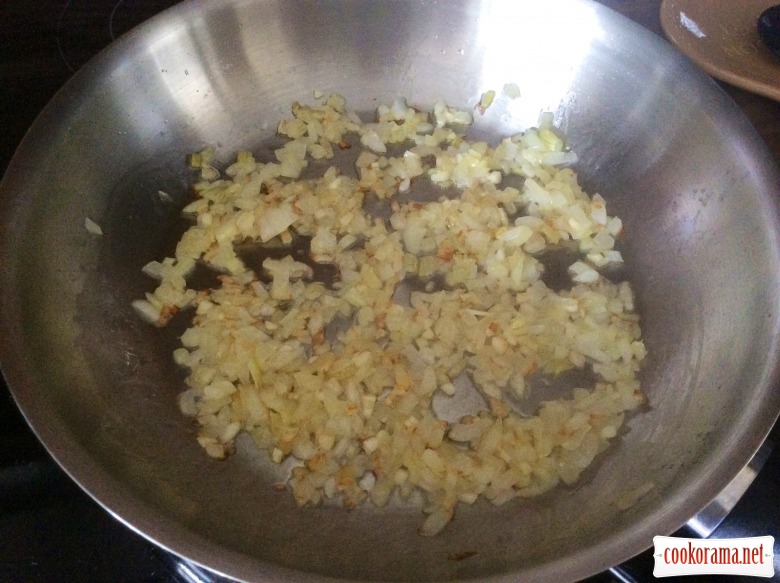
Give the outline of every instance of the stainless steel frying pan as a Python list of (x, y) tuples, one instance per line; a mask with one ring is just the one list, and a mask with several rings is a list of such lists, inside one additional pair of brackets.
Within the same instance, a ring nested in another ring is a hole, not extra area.
[[(771, 427), (780, 408), (777, 361), (780, 320), (780, 246), (777, 198), (780, 176), (754, 130), (719, 88), (659, 39), (604, 8), (579, 0), (478, 1), (194, 0), (176, 6), (123, 37), (79, 72), (40, 115), (13, 159), (0, 189), (0, 361), (18, 404), (45, 446), (76, 481), (119, 519), (166, 548), (233, 577), (255, 581), (303, 581), (324, 578), (398, 580), (565, 581), (585, 577), (649, 547), (654, 535), (672, 532), (709, 501), (744, 466)], [(486, 90), (510, 83), (520, 86), (522, 99), (497, 101), (476, 123), (474, 134), (494, 140), (535, 123), (541, 110), (550, 110), (580, 156), (577, 169), (588, 190), (601, 192), (626, 225), (627, 275), (636, 287), (649, 356), (642, 376), (651, 409), (630, 419), (628, 431), (582, 482), (534, 500), (460, 508), (453, 523), (437, 538), (416, 535), (417, 510), (297, 508), (290, 496), (271, 489), (269, 463), (249, 447), (223, 463), (208, 459), (194, 440), (194, 427), (176, 409), (183, 376), (170, 359), (178, 331), (153, 329), (138, 320), (129, 304), (152, 286), (139, 268), (169, 251), (181, 228), (178, 217), (191, 177), (183, 162), (186, 154), (212, 143), (224, 162), (238, 148), (262, 148), (293, 100), (307, 100), (314, 89), (340, 91), (356, 111), (367, 112), (401, 94), (422, 108), (439, 100), (470, 108)], [(648, 484), (653, 488), (626, 510), (617, 503)], [(103, 236), (92, 235), (83, 227), (87, 216), (103, 226)]]

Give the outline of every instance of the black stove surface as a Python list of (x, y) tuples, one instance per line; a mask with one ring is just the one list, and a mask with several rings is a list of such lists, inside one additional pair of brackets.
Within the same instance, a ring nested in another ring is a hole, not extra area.
[[(194, 572), (114, 518), (74, 484), (47, 454), (21, 416), (6, 385), (0, 381), (0, 583), (97, 582), (119, 581), (131, 583), (194, 582), (208, 580)], [(4, 172), (20, 140), (39, 112), (70, 76), (115, 38), (172, 4), (176, 0), (1, 0), (0, 5), (0, 126), (4, 135), (0, 143), (0, 172)], [(712, 536), (726, 538), (771, 535), (776, 539), (775, 554), (780, 556), (780, 446), (773, 451), (754, 484)], [(588, 579), (588, 583), (652, 580), (653, 558), (648, 551), (612, 571)], [(684, 577), (679, 581), (738, 581), (733, 577)], [(780, 443), (780, 426), (776, 426), (769, 439)], [(771, 580), (780, 582), (780, 572)]]

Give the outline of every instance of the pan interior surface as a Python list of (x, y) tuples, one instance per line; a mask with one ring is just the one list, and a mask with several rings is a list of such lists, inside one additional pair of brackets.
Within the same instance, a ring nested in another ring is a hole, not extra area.
[[(577, 0), (391, 2), (218, 0), (184, 2), (126, 35), (81, 70), (39, 117), (10, 165), (0, 190), (0, 357), (7, 380), (26, 418), (54, 457), (76, 481), (118, 518), (168, 549), (229, 576), (250, 581), (312, 580), (329, 577), (351, 580), (579, 580), (650, 547), (654, 535), (671, 533), (704, 505), (742, 468), (770, 429), (780, 407), (776, 370), (780, 268), (776, 199), (780, 176), (754, 130), (717, 86), (656, 37), (600, 6)], [(441, 99), (460, 108), (473, 108), (484, 92), (515, 83), (521, 98), (499, 100), (476, 119), (471, 135), (493, 142), (536, 124), (540, 113), (548, 110), (580, 159), (575, 168), (589, 193), (600, 192), (625, 225), (626, 275), (636, 291), (648, 356), (641, 378), (651, 406), (628, 421), (628, 430), (577, 485), (499, 507), (480, 502), (458, 508), (455, 520), (437, 538), (418, 537), (419, 510), (408, 508), (298, 508), (289, 494), (270, 487), (278, 478), (266, 454), (247, 445), (223, 463), (209, 459), (195, 441), (195, 426), (177, 410), (184, 376), (170, 358), (184, 323), (160, 330), (142, 323), (129, 304), (155, 285), (140, 272), (144, 264), (170, 253), (183, 228), (179, 213), (194, 177), (184, 163), (187, 154), (212, 145), (223, 167), (238, 149), (264, 151), (293, 101), (312, 101), (313, 90), (345, 95), (349, 108), (365, 114), (401, 95), (425, 110)], [(87, 216), (102, 226), (102, 237), (83, 228)]]

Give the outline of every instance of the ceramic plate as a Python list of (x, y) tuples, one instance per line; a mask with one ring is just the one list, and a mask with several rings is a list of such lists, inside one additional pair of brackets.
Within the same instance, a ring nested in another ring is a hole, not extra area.
[(661, 24), (666, 35), (675, 46), (715, 78), (776, 100), (780, 100), (780, 61), (763, 45), (757, 32), (756, 22), (762, 12), (780, 0), (663, 0), (661, 7)]

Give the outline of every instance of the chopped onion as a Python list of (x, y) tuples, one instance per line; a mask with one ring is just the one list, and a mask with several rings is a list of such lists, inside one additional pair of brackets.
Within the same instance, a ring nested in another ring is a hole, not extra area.
[[(315, 92), (316, 106), (292, 105), (293, 118), (279, 122), (278, 134), (288, 139), (268, 163), (242, 151), (219, 180), (211, 148), (191, 156), (190, 163), (204, 178), (193, 187), (198, 198), (183, 209), (196, 220), (176, 247), (175, 256), (147, 263), (142, 272), (159, 281), (156, 290), (131, 304), (142, 319), (161, 327), (179, 310), (193, 307), (193, 318), (172, 358), (188, 372), (178, 407), (198, 425), (197, 440), (208, 456), (222, 460), (234, 451), (236, 436), (247, 432), (274, 463), (295, 465), (286, 485), (301, 506), (339, 500), (348, 509), (368, 501), (380, 508), (396, 498), (426, 513), (418, 533), (434, 537), (453, 519), (457, 503), (474, 504), (480, 497), (496, 505), (544, 493), (560, 483), (572, 484), (618, 434), (625, 417), (645, 402), (637, 376), (645, 351), (630, 285), (602, 278), (597, 268), (623, 261), (614, 243), (623, 228), (620, 219), (608, 214), (604, 198), (584, 193), (569, 165), (577, 160), (554, 128), (552, 114), (541, 115), (539, 126), (491, 145), (466, 139), (461, 133), (474, 121), (470, 113), (438, 102), (430, 113), (414, 109), (402, 98), (378, 108), (376, 121), (365, 125), (340, 95)], [(550, 376), (587, 365), (598, 379), (594, 387), (544, 402), (532, 415), (518, 413), (511, 403), (525, 398), (530, 375)], [(539, 254), (563, 244), (576, 246), (580, 256), (568, 266), (572, 287), (555, 291), (545, 286)], [(311, 260), (335, 266), (339, 277), (331, 286), (314, 279), (315, 270), (294, 254), (276, 255), (298, 235), (309, 238)], [(273, 257), (264, 258), (262, 275), (244, 267), (235, 246), (248, 240), (266, 244), (277, 238)], [(311, 178), (300, 178), (310, 160), (329, 160), (335, 149), (353, 152), (357, 174), (341, 173), (325, 164), (312, 164)], [(200, 260), (223, 273), (214, 289), (192, 290), (186, 279)], [(457, 401), (474, 390), (472, 410), (437, 416), (440, 404)], [(432, 184), (458, 191), (450, 197), (416, 196), (423, 176)], [(370, 214), (366, 200), (387, 201), (389, 217)], [(478, 109), (484, 112), (496, 96), (492, 90), (483, 94)], [(522, 189), (503, 185), (511, 174), (524, 180)], [(502, 92), (509, 99), (520, 94), (511, 83)], [(640, 487), (628, 503), (647, 493)], [(397, 157), (389, 145), (400, 144)]]

